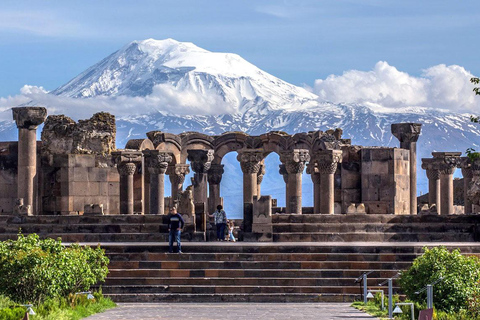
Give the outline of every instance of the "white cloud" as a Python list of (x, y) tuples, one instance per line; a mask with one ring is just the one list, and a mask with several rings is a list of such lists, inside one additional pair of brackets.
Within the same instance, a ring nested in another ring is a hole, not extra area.
[(43, 106), (48, 107), (48, 114), (64, 114), (76, 120), (81, 119), (89, 118), (95, 113), (102, 111), (109, 112), (113, 114), (118, 118), (134, 115), (146, 114), (158, 112), (170, 113), (177, 115), (203, 115), (235, 112), (231, 106), (227, 105), (219, 95), (211, 94), (202, 94), (192, 90), (190, 91), (183, 89), (179, 91), (173, 86), (166, 84), (155, 85), (152, 94), (145, 97), (133, 97), (121, 96), (115, 97), (99, 96), (91, 98), (73, 98), (54, 95), (50, 94), (41, 87), (31, 86), (26, 85), (20, 89), (20, 95), (11, 96), (4, 98), (0, 98), (0, 120), (11, 120), (11, 112), (7, 111), (12, 107), (22, 105), (28, 105)]
[(364, 71), (352, 70), (344, 72), (342, 76), (330, 75), (325, 80), (319, 79), (314, 82), (313, 92), (319, 95), (320, 100), (325, 100), (337, 103), (377, 104), (387, 108), (392, 108), (416, 106), (445, 109), (457, 112), (478, 112), (480, 108), (480, 97), (475, 97), (470, 79), (473, 75), (462, 67), (457, 65), (446, 66), (442, 64), (423, 70), (422, 77), (415, 77), (400, 71), (386, 62), (379, 61), (372, 71)]

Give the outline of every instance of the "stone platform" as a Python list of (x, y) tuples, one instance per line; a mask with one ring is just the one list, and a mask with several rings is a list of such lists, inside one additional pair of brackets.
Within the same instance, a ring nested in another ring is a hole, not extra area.
[[(444, 242), (459, 242), (480, 241), (480, 215), (450, 215), (446, 216), (430, 215), (405, 215), (359, 214), (331, 215), (307, 214), (303, 215), (289, 214), (274, 214), (272, 218), (271, 229), (273, 233), (265, 234), (250, 234), (248, 238), (252, 240), (260, 239), (278, 242), (352, 242), (356, 241), (365, 242), (396, 242), (400, 241), (413, 242), (423, 241)], [(43, 237), (59, 237), (68, 242), (129, 242), (133, 241), (156, 242), (167, 241), (167, 215), (95, 215), (83, 216), (79, 215), (63, 216), (9, 216), (0, 216), (0, 240), (14, 239), (21, 228), (23, 234), (36, 233)], [(194, 232), (192, 226), (187, 226), (181, 236), (184, 241), (198, 241), (204, 238)], [(215, 239), (213, 228), (211, 238), (208, 234), (206, 239)]]

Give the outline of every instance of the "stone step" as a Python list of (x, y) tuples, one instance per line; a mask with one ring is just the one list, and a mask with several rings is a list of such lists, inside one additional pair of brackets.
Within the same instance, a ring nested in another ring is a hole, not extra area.
[(272, 223), (378, 223), (387, 224), (410, 223), (463, 223), (480, 224), (480, 215), (449, 215), (445, 216), (435, 215), (403, 215), (381, 214), (336, 214), (332, 215), (314, 214), (304, 214), (300, 215), (294, 214), (274, 214), (272, 217)]
[(28, 224), (4, 225), (0, 226), (0, 233), (18, 233), (19, 228), (24, 234), (34, 233), (45, 234), (49, 233), (53, 234), (64, 233), (166, 233), (168, 232), (168, 226), (163, 224), (160, 225), (156, 224), (108, 224), (104, 225), (94, 224), (70, 224), (66, 225), (62, 224), (32, 224)]
[(174, 255), (167, 253), (156, 253), (144, 252), (140, 253), (106, 253), (111, 261), (189, 261), (279, 261), (369, 261), (392, 262), (398, 261), (412, 262), (419, 254), (401, 253), (396, 254), (394, 253), (364, 253), (360, 254), (344, 253), (313, 253), (309, 254), (303, 253), (185, 253), (181, 255)]
[[(146, 277), (142, 278), (130, 277), (117, 277), (109, 276), (101, 287), (124, 285), (134, 285), (138, 286), (149, 285), (210, 285), (250, 286), (354, 286), (359, 287), (357, 283), (355, 286), (353, 278), (271, 278), (246, 277), (238, 278), (233, 277), (213, 278), (191, 277), (180, 277), (176, 278), (162, 277)], [(375, 287), (388, 278), (378, 278), (370, 277), (367, 284), (371, 287)], [(396, 273), (392, 271), (391, 276)]]
[[(365, 271), (364, 269), (276, 269), (209, 269), (207, 270), (195, 269), (110, 269), (109, 277), (125, 277), (129, 278), (136, 277), (140, 278), (145, 277), (167, 277), (174, 278), (197, 277), (203, 278), (230, 277), (242, 278), (243, 277), (257, 277), (261, 278), (265, 277), (286, 278), (348, 278), (355, 279)], [(375, 277), (384, 278), (390, 276), (398, 269), (390, 269), (386, 270), (378, 269), (371, 269), (376, 274), (371, 277)]]
[(400, 232), (396, 233), (387, 232), (383, 233), (355, 232), (329, 233), (330, 232), (318, 233), (273, 233), (273, 242), (475, 242), (475, 235), (470, 233), (439, 232), (421, 233), (404, 233)]
[(307, 270), (314, 269), (360, 269), (365, 270), (378, 269), (399, 270), (407, 268), (412, 263), (408, 262), (393, 262), (349, 261), (258, 261), (157, 261), (111, 261), (109, 265), (109, 269), (187, 269), (191, 270), (228, 269), (258, 270), (273, 269), (284, 269), (282, 270), (299, 269)]
[(299, 302), (352, 302), (360, 298), (360, 294), (302, 294), (288, 293), (272, 294), (273, 293), (264, 294), (207, 294), (153, 293), (153, 294), (144, 293), (130, 294), (126, 293), (124, 294), (105, 294), (105, 296), (110, 298), (114, 301), (119, 302), (145, 302), (149, 303), (160, 302), (190, 302), (194, 303), (207, 302), (211, 303), (218, 302), (228, 302), (232, 303), (241, 302), (266, 302), (276, 303)]
[(417, 233), (440, 232), (452, 232), (471, 233), (475, 231), (475, 225), (470, 223), (452, 223), (448, 224), (444, 223), (404, 223), (394, 224), (372, 223), (275, 223), (273, 226), (273, 233), (280, 233), (353, 233), (357, 232), (380, 233)]
[[(256, 254), (328, 254), (332, 253), (341, 254), (385, 254), (389, 253), (394, 254), (423, 254), (423, 247), (434, 247), (439, 245), (443, 245), (451, 250), (458, 248), (464, 253), (480, 253), (480, 243), (471, 242), (465, 243), (446, 243), (410, 242), (396, 243), (374, 242), (367, 243), (317, 242), (305, 242), (301, 244), (288, 242), (278, 243), (258, 243), (238, 242), (234, 243), (224, 242), (198, 243), (192, 242), (188, 242), (181, 245), (184, 254), (210, 254), (214, 253), (229, 254), (241, 253)], [(105, 249), (108, 254), (112, 254), (125, 253), (130, 254), (135, 253), (148, 254), (152, 253), (157, 254), (166, 254), (169, 245), (165, 242), (147, 243), (134, 242), (136, 243), (122, 243), (102, 242), (101, 246)], [(86, 245), (97, 246), (97, 242), (90, 243), (80, 243)], [(173, 253), (172, 257), (178, 256)]]
[(267, 294), (283, 294), (287, 293), (302, 294), (321, 294), (325, 293), (336, 294), (359, 294), (360, 290), (358, 286), (262, 286), (256, 285), (250, 286), (246, 285), (238, 286), (206, 285), (202, 286), (182, 285), (145, 285), (141, 286), (137, 285), (118, 285), (116, 286), (102, 286), (102, 292), (108, 294), (117, 294), (128, 293), (132, 294), (141, 293), (179, 293), (183, 294), (187, 293), (200, 294)]

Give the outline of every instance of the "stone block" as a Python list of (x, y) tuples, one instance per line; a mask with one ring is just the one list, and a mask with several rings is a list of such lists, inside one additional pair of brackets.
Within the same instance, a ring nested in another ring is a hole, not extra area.
[(108, 185), (108, 195), (111, 196), (117, 196), (117, 198), (120, 194), (120, 183), (118, 182), (109, 182)]
[(379, 190), (376, 188), (365, 188), (363, 189), (362, 190), (362, 200), (373, 201), (379, 201)]
[(342, 200), (344, 204), (355, 203), (357, 203), (361, 201), (361, 190), (359, 189), (343, 189), (343, 190), (342, 194), (343, 198)]
[(56, 197), (55, 203), (56, 209), (55, 211), (62, 212), (69, 212), (74, 211), (73, 208), (73, 198), (75, 197), (69, 196), (65, 196), (61, 197)]
[(84, 207), (84, 215), (104, 215), (103, 206), (103, 204), (86, 204)]
[(2, 198), (16, 198), (17, 196), (17, 185), (5, 184), (0, 184), (0, 194)]
[(59, 182), (69, 182), (69, 181), (73, 180), (74, 174), (74, 168), (70, 167), (62, 167), (57, 171), (56, 176), (56, 181)]
[(340, 203), (339, 202), (335, 202), (334, 205), (334, 214), (342, 214), (342, 207)]
[(271, 233), (273, 232), (272, 225), (270, 224), (258, 224), (254, 223), (252, 226), (252, 232), (255, 233)]
[(88, 182), (89, 180), (89, 174), (88, 172), (89, 168), (83, 167), (77, 167), (73, 168), (73, 181), (78, 182)]
[(366, 208), (366, 212), (369, 214), (391, 214), (394, 212), (393, 211), (390, 207), (389, 203), (378, 201), (365, 201), (364, 203)]
[(356, 213), (359, 214), (366, 214), (366, 208), (364, 204), (365, 203), (359, 203), (358, 205), (357, 203), (356, 209)]
[(94, 167), (92, 168), (88, 168), (88, 181), (101, 182), (105, 182), (108, 180), (107, 179), (109, 168), (102, 168)]
[(75, 155), (69, 154), (62, 155), (58, 154), (54, 154), (52, 160), (52, 166), (55, 167), (62, 167), (60, 168), (67, 167), (74, 167), (75, 165)]
[(355, 214), (356, 212), (356, 207), (354, 203), (351, 203), (351, 204), (347, 206), (346, 213), (349, 214)]
[(89, 195), (89, 183), (87, 182), (73, 182), (72, 185), (72, 191), (71, 195), (76, 196), (85, 196)]
[(74, 187), (74, 182), (71, 182), (67, 181), (65, 182), (61, 182), (60, 185), (60, 196), (70, 196), (74, 195), (73, 190), (74, 190), (73, 185)]
[(107, 172), (107, 181), (110, 182), (120, 182), (120, 176), (116, 168), (110, 168)]
[(262, 224), (267, 223), (271, 223), (272, 220), (271, 215), (272, 209), (271, 205), (272, 201), (271, 200), (271, 196), (267, 195), (269, 196), (261, 196), (260, 198), (254, 197), (253, 210), (253, 224), (258, 223)]
[(74, 197), (73, 198), (73, 210), (71, 211), (79, 212), (83, 212), (85, 203), (85, 197), (81, 196), (76, 196)]
[(90, 155), (76, 154), (75, 156), (74, 154), (75, 162), (75, 167), (95, 167), (95, 155)]
[(1, 199), (0, 197), (0, 214), (8, 214), (12, 213), (14, 204), (13, 202), (13, 198), (9, 198), (11, 197), (6, 198), (2, 197)]

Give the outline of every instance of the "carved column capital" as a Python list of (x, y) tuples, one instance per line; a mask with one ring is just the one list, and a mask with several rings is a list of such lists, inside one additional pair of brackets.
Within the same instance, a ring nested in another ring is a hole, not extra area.
[(295, 174), (302, 173), (305, 167), (305, 163), (310, 161), (310, 155), (308, 149), (293, 149), (293, 150), (281, 152), (280, 156), (280, 160), (285, 166), (286, 170), (288, 174)]
[(421, 164), (422, 169), (426, 170), (426, 174), (428, 179), (431, 180), (438, 180), (440, 177), (440, 172), (439, 168), (437, 164), (437, 160), (433, 158), (423, 158), (421, 159), (422, 163), (422, 166)]
[(192, 170), (197, 174), (203, 174), (207, 173), (211, 166), (211, 162), (213, 161), (214, 157), (214, 150), (210, 149), (206, 150), (187, 150), (188, 156), (187, 158), (190, 163)]
[(142, 152), (138, 151), (117, 151), (111, 153), (117, 166), (118, 171), (122, 176), (127, 175), (133, 175), (135, 172), (138, 164), (142, 163)]
[(244, 174), (258, 174), (261, 164), (262, 159), (263, 161), (263, 150), (259, 149), (243, 149), (238, 151), (237, 159), (240, 163), (241, 169)]
[(321, 150), (323, 151), (318, 151), (314, 153), (314, 160), (317, 165), (318, 171), (321, 174), (333, 174), (337, 171), (338, 163), (342, 163), (342, 154), (343, 154), (341, 150)]
[(12, 108), (13, 118), (16, 122), (17, 128), (21, 129), (25, 129), (32, 130), (37, 129), (37, 127), (45, 121), (47, 114), (46, 108), (42, 107), (16, 107)]
[(434, 158), (433, 165), (434, 163), (433, 168), (439, 170), (441, 174), (452, 174), (456, 171), (455, 170), (458, 165), (461, 153), (462, 152), (431, 152)]
[(408, 143), (417, 141), (421, 131), (421, 126), (423, 126), (419, 123), (397, 123), (391, 125), (391, 131), (394, 136), (401, 142), (406, 142)]
[(143, 152), (145, 156), (145, 164), (148, 169), (150, 174), (165, 174), (170, 163), (173, 159), (169, 153), (163, 152), (156, 150), (145, 150)]
[(473, 178), (474, 172), (472, 171), (474, 171), (472, 167), (472, 162), (469, 157), (460, 157), (459, 161), (458, 162), (458, 167), (460, 167), (462, 172), (463, 178), (469, 179)]
[(189, 173), (190, 173), (190, 166), (187, 164), (177, 164), (173, 165), (170, 165), (168, 168), (166, 173), (169, 175), (170, 182), (173, 184), (177, 184), (178, 185), (183, 184), (185, 180), (185, 176)]
[(208, 172), (208, 183), (212, 185), (216, 185), (220, 184), (224, 170), (224, 165), (218, 164), (212, 164)]

